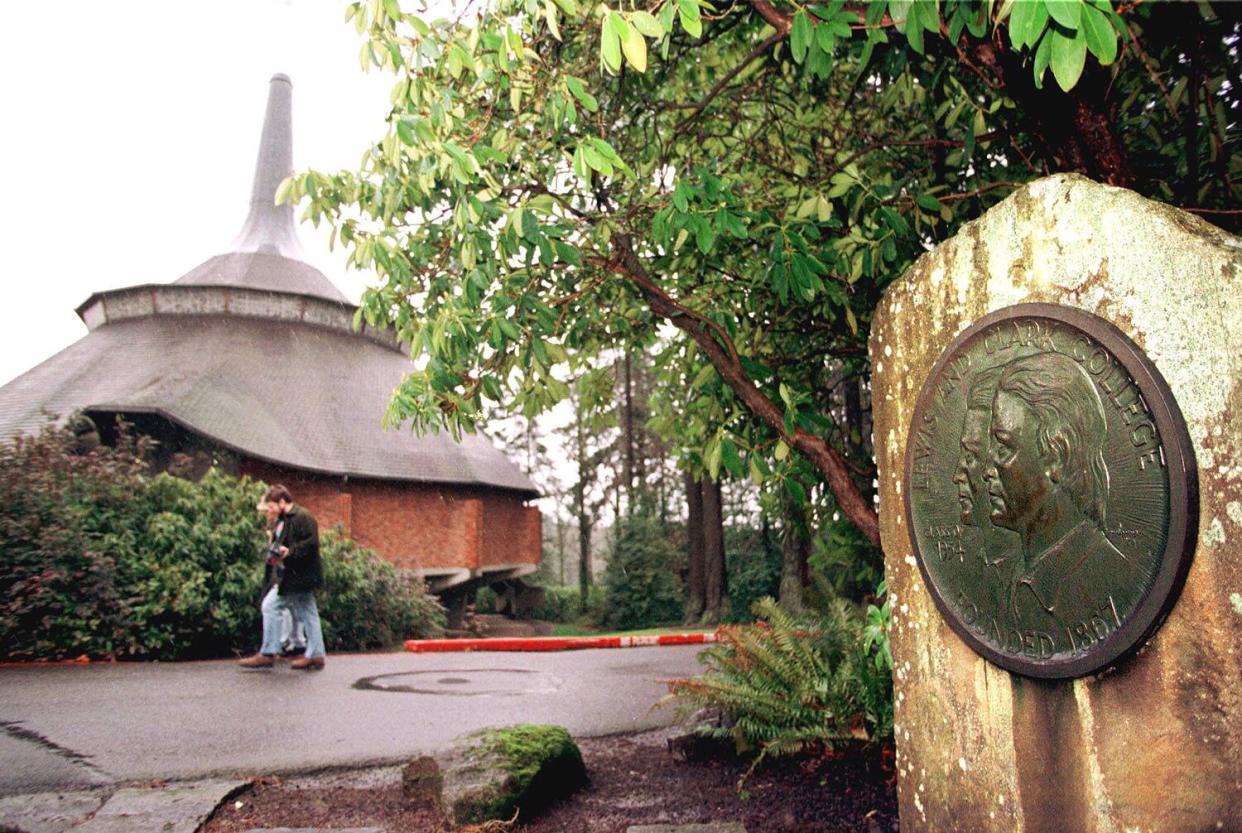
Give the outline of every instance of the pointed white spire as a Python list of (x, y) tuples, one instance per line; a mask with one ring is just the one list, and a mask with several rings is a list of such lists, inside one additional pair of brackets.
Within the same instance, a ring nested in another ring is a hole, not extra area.
[(292, 171), (292, 124), (291, 109), (292, 83), (287, 75), (277, 74), (270, 79), (268, 99), (247, 220), (231, 247), (232, 252), (272, 254), (301, 260), (302, 252), (295, 228), (292, 205), (275, 205), (275, 194), (279, 185)]

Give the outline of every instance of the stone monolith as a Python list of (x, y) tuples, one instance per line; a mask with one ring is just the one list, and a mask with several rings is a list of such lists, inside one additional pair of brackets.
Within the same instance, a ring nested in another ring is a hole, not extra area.
[[(1026, 185), (920, 259), (887, 291), (875, 316), (870, 344), (882, 538), (893, 611), (891, 641), (895, 672), (895, 709), (901, 826), (905, 833), (963, 831), (974, 833), (1200, 833), (1242, 830), (1242, 417), (1242, 240), (1188, 213), (1073, 175), (1057, 175)], [(904, 508), (908, 484), (902, 483), (912, 416), (924, 379), (955, 336), (986, 314), (1027, 301), (1076, 307), (1113, 323), (1146, 354), (1168, 384), (1186, 422), (1198, 473), (1198, 534), (1186, 583), (1163, 625), (1138, 652), (1097, 673), (1068, 680), (1041, 680), (1004, 671), (976, 654), (943, 620), (919, 571)]]

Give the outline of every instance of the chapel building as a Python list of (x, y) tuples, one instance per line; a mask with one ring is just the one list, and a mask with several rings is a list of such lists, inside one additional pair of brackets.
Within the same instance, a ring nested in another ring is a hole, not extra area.
[(541, 553), (541, 514), (530, 502), (539, 496), (531, 480), (484, 436), (466, 436), (458, 443), (446, 434), (419, 436), (407, 428), (384, 429), (383, 420), (392, 392), (413, 364), (390, 332), (352, 326), (356, 308), (322, 272), (303, 261), (291, 205), (275, 205), (276, 187), (292, 172), (291, 83), (286, 75), (272, 77), (248, 217), (233, 245), (171, 283), (140, 285), (94, 293), (76, 309), (89, 331), (82, 339), (0, 388), (0, 440), (40, 431), (51, 416), (62, 422), (80, 412), (91, 419), (105, 443), (113, 439), (118, 415), (159, 442), (156, 466), (184, 476), (200, 476), (211, 464), (270, 483), (284, 483), (326, 530), (339, 524), (349, 536), (399, 567), (418, 571), (449, 606), (451, 623), (460, 618), (462, 604), (481, 584), (504, 586), (537, 569)]

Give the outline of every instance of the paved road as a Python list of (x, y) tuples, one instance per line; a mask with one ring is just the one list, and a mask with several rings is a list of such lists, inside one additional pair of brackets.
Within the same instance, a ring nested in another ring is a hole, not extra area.
[(674, 721), (671, 708), (652, 708), (666, 691), (660, 680), (697, 673), (700, 645), (545, 653), (500, 653), (331, 655), (323, 672), (295, 672), (285, 664), (273, 671), (242, 671), (229, 661), (164, 664), (95, 664), (86, 666), (0, 668), (0, 795), (151, 779), (177, 779), (304, 771), (327, 767), (395, 762), (437, 748), (455, 736), (486, 726), (523, 722), (560, 724), (577, 736), (595, 736), (656, 727)]

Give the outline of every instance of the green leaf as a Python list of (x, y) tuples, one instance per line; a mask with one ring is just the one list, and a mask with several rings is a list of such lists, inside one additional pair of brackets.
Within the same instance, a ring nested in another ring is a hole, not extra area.
[(740, 479), (745, 475), (745, 468), (738, 452), (737, 446), (727, 437), (721, 441), (722, 460), (725, 467), (733, 476)]
[(1012, 51), (1016, 52), (1022, 49), (1026, 42), (1026, 33), (1033, 10), (1033, 3), (1027, 2), (1013, 4), (1011, 13), (1008, 17), (1008, 31)]
[(701, 253), (708, 254), (713, 248), (716, 237), (715, 233), (709, 223), (703, 222), (695, 232), (696, 244)]
[(752, 455), (749, 459), (750, 478), (756, 486), (761, 486), (766, 478), (766, 476), (761, 467), (760, 462), (762, 458)]
[(550, 32), (556, 40), (561, 41), (562, 39), (557, 20), (557, 10), (553, 0), (545, 0), (544, 5), (544, 15)]
[(1022, 0), (1014, 6), (1010, 19), (1010, 36), (1012, 48), (1016, 51), (1028, 45), (1033, 47), (1038, 40), (1049, 20), (1049, 14), (1043, 0)]
[(621, 19), (615, 12), (609, 14), (604, 23), (601, 34), (601, 58), (606, 68), (613, 74), (619, 72), (622, 64), (621, 35), (613, 22), (614, 18)]
[(1066, 92), (1072, 89), (1079, 79), (1084, 68), (1087, 45), (1086, 37), (1082, 31), (1074, 32), (1072, 37), (1056, 26), (1048, 33), (1051, 40), (1050, 66), (1059, 86)]
[(1106, 15), (1097, 9), (1089, 5), (1082, 8), (1082, 32), (1085, 34), (1088, 48), (1097, 58), (1102, 65), (1110, 65), (1116, 58), (1118, 53), (1117, 34)]
[(678, 15), (683, 29), (693, 38), (699, 38), (702, 34), (702, 26), (700, 9), (696, 0), (678, 0)]
[(924, 54), (924, 28), (921, 22), (921, 4), (917, 2), (911, 5), (905, 28), (906, 37), (911, 48), (920, 55)]
[(708, 382), (713, 380), (717, 375), (714, 366), (709, 363), (703, 365), (695, 376), (691, 384), (691, 389), (702, 389)]
[(404, 119), (399, 119), (396, 126), (398, 135), (402, 143), (406, 145), (413, 145), (415, 141), (414, 129), (408, 120)]
[(916, 201), (919, 206), (929, 211), (938, 213), (943, 205), (937, 198), (930, 194), (925, 193), (917, 196)]
[(803, 63), (813, 36), (812, 24), (806, 11), (801, 9), (794, 16), (790, 32), (790, 41), (791, 55), (797, 63)]
[(806, 493), (804, 487), (794, 478), (790, 477), (785, 479), (784, 483), (787, 491), (797, 504), (806, 504)]
[(822, 23), (815, 27), (815, 40), (816, 44), (821, 51), (826, 54), (831, 55), (835, 49), (836, 41), (836, 36), (832, 28)]
[(293, 190), (296, 180), (293, 176), (285, 178), (279, 185), (274, 196), (274, 202), (277, 204), (283, 204), (289, 201), (290, 195)]
[(499, 327), (506, 336), (512, 340), (520, 340), (521, 336), (521, 332), (517, 325), (507, 318), (503, 318), (498, 320)]
[(597, 112), (599, 107), (597, 99), (590, 93), (586, 90), (584, 82), (579, 78), (569, 75), (566, 79), (566, 85), (573, 96), (586, 109), (590, 112)]
[(1051, 58), (1051, 47), (1052, 39), (1050, 35), (1042, 38), (1034, 57), (1034, 64), (1033, 68), (1035, 84), (1038, 89), (1042, 89), (1043, 79)]
[(554, 245), (558, 258), (564, 262), (574, 266), (582, 266), (582, 259), (580, 251), (574, 246), (559, 241), (554, 241)]
[(639, 33), (627, 22), (622, 20), (620, 24), (622, 33), (621, 38), (621, 46), (627, 61), (640, 73), (644, 73), (647, 66), (647, 47), (645, 38)]
[[(897, 31), (904, 33), (909, 24), (909, 19), (913, 6), (914, 0), (889, 0), (888, 5), (889, 14), (896, 26)], [(875, 26), (879, 24), (883, 14), (884, 2), (869, 3), (868, 25)], [(871, 12), (878, 12), (875, 20), (871, 19)]]
[(1082, 0), (1044, 0), (1046, 9), (1052, 19), (1062, 26), (1068, 29), (1077, 30), (1081, 24), (1081, 16), (1083, 7)]
[(647, 37), (655, 39), (663, 37), (664, 33), (664, 28), (660, 21), (647, 11), (639, 10), (632, 13), (631, 17), (631, 21), (637, 31)]

